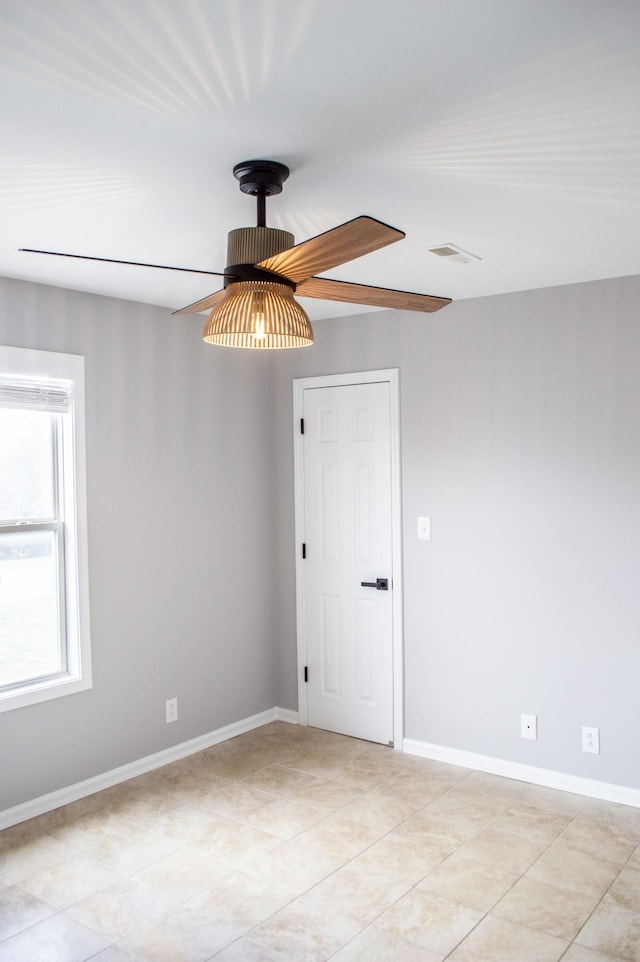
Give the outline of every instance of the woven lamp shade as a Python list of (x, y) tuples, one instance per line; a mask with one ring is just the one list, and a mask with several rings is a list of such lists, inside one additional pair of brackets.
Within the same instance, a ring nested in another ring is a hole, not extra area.
[(312, 345), (313, 334), (310, 322), (306, 314), (293, 297), (293, 289), (287, 285), (274, 282), (252, 281), (239, 281), (228, 286), (226, 299), (212, 310), (204, 329), (203, 338), (208, 343), (237, 348), (266, 349), (297, 348)]

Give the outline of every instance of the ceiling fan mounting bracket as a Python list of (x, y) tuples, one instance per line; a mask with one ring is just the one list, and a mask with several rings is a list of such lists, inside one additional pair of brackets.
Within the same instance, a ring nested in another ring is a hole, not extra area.
[(287, 166), (279, 162), (264, 160), (250, 160), (236, 164), (233, 169), (234, 176), (238, 179), (240, 190), (244, 193), (256, 196), (271, 196), (281, 193), (283, 184), (288, 177), (290, 172)]

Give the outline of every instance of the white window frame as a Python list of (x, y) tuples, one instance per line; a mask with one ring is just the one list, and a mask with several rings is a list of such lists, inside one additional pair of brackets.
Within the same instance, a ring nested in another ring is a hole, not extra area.
[[(23, 685), (0, 688), (0, 713), (92, 688), (89, 604), (86, 488), (85, 422), (84, 411), (84, 360), (83, 356), (44, 351), (0, 346), (0, 375), (68, 380), (72, 384), (69, 410), (61, 416), (60, 447), (59, 456), (62, 472), (60, 495), (63, 503), (64, 547), (64, 604), (61, 613), (61, 629), (66, 652), (65, 670), (44, 678), (25, 681)], [(21, 530), (34, 530), (43, 526), (36, 523)], [(4, 525), (6, 531), (16, 530)]]

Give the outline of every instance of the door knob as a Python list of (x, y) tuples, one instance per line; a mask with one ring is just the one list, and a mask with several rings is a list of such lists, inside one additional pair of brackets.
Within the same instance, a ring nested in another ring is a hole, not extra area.
[(361, 582), (361, 586), (366, 587), (372, 587), (378, 590), (388, 591), (388, 578), (377, 578), (375, 582)]

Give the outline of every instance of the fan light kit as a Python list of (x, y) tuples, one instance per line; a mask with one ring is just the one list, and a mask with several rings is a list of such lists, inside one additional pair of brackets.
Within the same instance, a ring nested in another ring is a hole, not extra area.
[(224, 288), (174, 313), (179, 314), (210, 312), (203, 334), (204, 341), (235, 348), (272, 349), (303, 347), (313, 344), (313, 333), (309, 319), (293, 295), (401, 310), (433, 312), (449, 304), (450, 299), (334, 280), (316, 275), (404, 238), (404, 233), (371, 217), (361, 216), (297, 245), (291, 232), (266, 227), (266, 198), (280, 193), (290, 171), (284, 164), (266, 160), (250, 160), (238, 164), (232, 169), (242, 192), (257, 197), (257, 226), (233, 230), (228, 234), (227, 266), (223, 272), (210, 271), (22, 248), (23, 251), (97, 261), (220, 276), (224, 278)]

